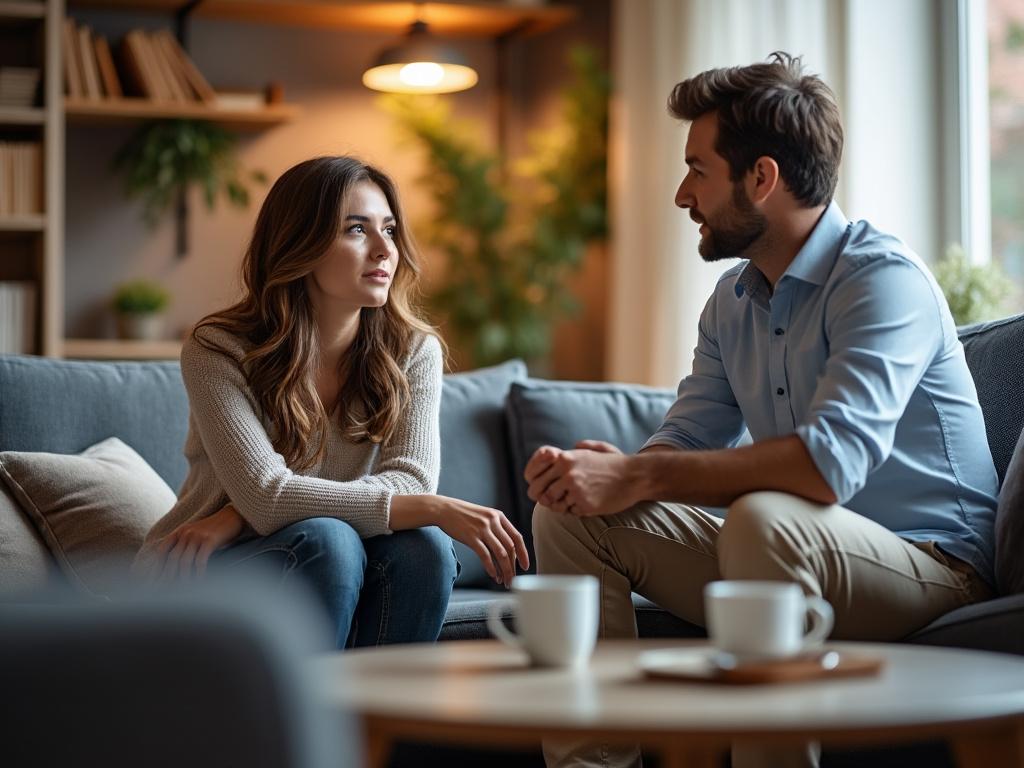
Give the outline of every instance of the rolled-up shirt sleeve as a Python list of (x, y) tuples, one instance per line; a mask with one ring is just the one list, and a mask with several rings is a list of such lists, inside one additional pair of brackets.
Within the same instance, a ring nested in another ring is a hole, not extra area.
[(897, 426), (914, 391), (932, 360), (944, 347), (944, 328), (935, 287), (917, 265), (902, 259), (866, 256), (849, 277), (840, 282), (828, 302), (825, 318), (825, 331), (830, 351), (807, 412), (795, 429), (821, 474), (835, 494), (841, 505), (863, 488), (870, 474), (884, 463), (892, 452)]
[(744, 431), (744, 420), (727, 377), (718, 344), (715, 318), (717, 296), (713, 294), (703, 310), (698, 326), (698, 337), (691, 374), (685, 377), (678, 386), (677, 397), (658, 430), (650, 437), (641, 450), (658, 444), (686, 450), (700, 450), (729, 447), (735, 444)]

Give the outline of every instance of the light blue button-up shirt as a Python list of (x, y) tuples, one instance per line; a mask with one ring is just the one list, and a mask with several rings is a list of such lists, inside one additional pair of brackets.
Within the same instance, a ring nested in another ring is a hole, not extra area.
[(722, 275), (700, 318), (693, 370), (679, 385), (678, 398), (647, 445), (663, 444), (685, 449), (710, 449), (734, 446), (746, 428), (754, 441), (795, 434), (803, 441), (817, 467), (842, 505), (913, 541), (935, 541), (942, 550), (971, 564), (983, 578), (992, 583), (993, 531), (998, 483), (975, 387), (947, 303), (927, 267), (900, 239), (880, 232), (864, 221), (850, 223), (833, 201), (772, 291), (762, 272), (745, 260)]

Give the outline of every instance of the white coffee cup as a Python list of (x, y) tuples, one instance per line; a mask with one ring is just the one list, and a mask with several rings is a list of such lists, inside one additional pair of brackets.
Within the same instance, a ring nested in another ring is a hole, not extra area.
[[(514, 576), (511, 583), (512, 596), (495, 601), (489, 609), (488, 628), (501, 641), (511, 646), (525, 650), (533, 665), (552, 667), (577, 667), (585, 665), (593, 652), (598, 630), (598, 580), (591, 576), (543, 575)], [(509, 606), (513, 610), (517, 633), (510, 632), (502, 623), (501, 614)]]
[[(819, 596), (806, 597), (798, 584), (786, 582), (727, 580), (706, 584), (704, 591), (706, 624), (711, 642), (718, 649), (742, 660), (761, 659), (778, 659), (797, 655), (820, 645), (832, 630), (834, 615), (830, 604)], [(811, 626), (805, 631), (809, 617)]]

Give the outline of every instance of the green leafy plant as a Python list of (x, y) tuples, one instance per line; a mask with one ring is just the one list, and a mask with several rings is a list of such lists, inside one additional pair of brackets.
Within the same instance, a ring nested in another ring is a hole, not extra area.
[(128, 197), (141, 199), (145, 221), (153, 226), (183, 191), (194, 185), (201, 189), (207, 208), (213, 209), (219, 192), (236, 207), (246, 207), (249, 202), (248, 181), (265, 183), (266, 177), (262, 171), (244, 171), (238, 164), (236, 153), (237, 138), (221, 127), (209, 122), (193, 120), (165, 120), (146, 123), (137, 130), (115, 156), (114, 168), (125, 175), (125, 190)]
[(146, 280), (138, 280), (120, 284), (115, 290), (112, 303), (115, 310), (120, 313), (129, 314), (148, 314), (160, 312), (166, 308), (170, 300), (170, 295), (163, 287), (156, 283)]
[(962, 325), (994, 319), (1003, 314), (1005, 302), (1011, 292), (1011, 285), (997, 264), (972, 264), (961, 245), (954, 243), (949, 245), (943, 257), (935, 266), (934, 274), (945, 296), (956, 323)]
[(381, 101), (403, 130), (426, 150), (427, 170), (418, 180), (432, 195), (437, 210), (428, 227), (428, 240), (447, 256), (446, 281), (431, 297), (432, 306), (444, 316), (450, 333), (474, 366), (487, 365), (512, 357), (539, 360), (550, 350), (552, 321), (574, 310), (574, 302), (566, 284), (566, 276), (581, 264), (586, 241), (606, 236), (606, 171), (609, 79), (593, 52), (581, 48), (571, 52), (572, 82), (563, 94), (563, 120), (560, 128), (532, 138), (532, 154), (515, 165), (526, 192), (515, 198), (502, 177), (500, 158), (482, 148), (476, 128), (453, 120), (449, 101), (438, 97), (386, 96)]

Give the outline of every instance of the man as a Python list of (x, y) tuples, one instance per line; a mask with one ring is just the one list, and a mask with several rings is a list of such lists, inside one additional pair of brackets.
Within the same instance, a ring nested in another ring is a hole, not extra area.
[[(991, 596), (996, 477), (975, 389), (947, 304), (926, 266), (904, 243), (864, 222), (849, 222), (833, 201), (844, 136), (834, 95), (818, 77), (803, 75), (800, 60), (777, 52), (767, 63), (706, 71), (675, 86), (668, 104), (673, 117), (691, 122), (684, 156), (688, 169), (674, 200), (700, 227), (700, 254), (705, 260), (744, 259), (722, 275), (701, 316), (692, 374), (684, 379), (663, 424), (637, 455), (624, 455), (611, 445), (589, 441), (572, 450), (541, 447), (525, 469), (534, 510), (534, 540), (541, 573), (594, 573), (601, 581), (601, 636), (636, 637), (630, 591), (636, 591), (689, 622), (704, 624), (702, 587), (716, 578), (788, 580), (833, 604), (836, 639), (898, 640), (952, 609)], [(725, 521), (691, 505), (729, 507)], [(754, 444), (736, 446), (746, 428)]]

